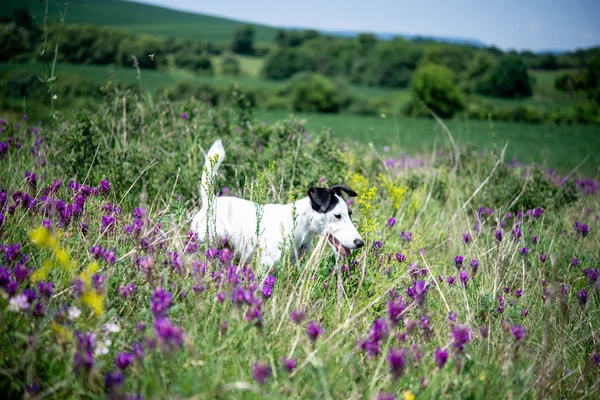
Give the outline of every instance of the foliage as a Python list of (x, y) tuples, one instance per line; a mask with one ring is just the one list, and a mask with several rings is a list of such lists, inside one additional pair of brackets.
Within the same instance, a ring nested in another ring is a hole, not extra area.
[(220, 66), (221, 72), (224, 75), (232, 76), (236, 76), (240, 75), (241, 70), (240, 63), (238, 59), (230, 55), (227, 55), (222, 58)]
[[(212, 107), (198, 101), (144, 100), (129, 91), (109, 87), (104, 105), (41, 126), (27, 118), (2, 123), (2, 147), (0, 175), (0, 318), (1, 374), (0, 389), (8, 398), (34, 397), (47, 392), (53, 397), (208, 397), (279, 398), (283, 395), (314, 398), (373, 398), (387, 392), (401, 398), (477, 398), (594, 396), (600, 365), (600, 350), (593, 340), (599, 327), (598, 254), (597, 194), (574, 192), (572, 184), (541, 170), (497, 162), (498, 153), (484, 154), (462, 147), (426, 156), (440, 164), (413, 164), (392, 145), (383, 161), (374, 146), (335, 140), (328, 132), (307, 134), (307, 126), (299, 120), (236, 123), (247, 104), (239, 92), (233, 107)], [(334, 257), (329, 247), (296, 260), (286, 257), (266, 278), (255, 275), (253, 265), (239, 266), (228, 248), (208, 248), (188, 227), (197, 204), (198, 180), (205, 160), (201, 153), (219, 136), (228, 150), (214, 192), (248, 198), (259, 185), (261, 201), (283, 203), (304, 197), (307, 187), (345, 183), (360, 192), (351, 207), (367, 244), (346, 258)], [(123, 100), (124, 109), (112, 107), (115, 99)]]
[(212, 75), (214, 71), (212, 63), (209, 57), (203, 54), (191, 54), (183, 52), (178, 54), (174, 56), (174, 62), (177, 67), (184, 68), (201, 74)]
[(15, 23), (9, 23), (7, 24), (0, 24), (0, 62), (3, 62), (15, 59), (22, 58), (27, 55), (30, 49), (30, 33), (26, 30)]
[(448, 68), (440, 65), (432, 64), (428, 64), (421, 67), (416, 71), (411, 84), (412, 95), (413, 95), (412, 103), (415, 110), (419, 110), (419, 102), (423, 102), (432, 111), (442, 118), (449, 118), (456, 112), (461, 110), (463, 106), (462, 96), (455, 82), (455, 74)]
[(522, 60), (515, 56), (504, 56), (499, 61), (477, 85), (477, 92), (481, 94), (492, 96), (508, 98), (523, 97), (528, 97), (532, 95), (532, 84), (526, 66)]
[(254, 46), (255, 34), (255, 28), (251, 25), (247, 25), (238, 29), (233, 32), (233, 37), (231, 45), (231, 50), (235, 53), (246, 55), (253, 55), (255, 52)]
[(321, 112), (338, 112), (342, 106), (343, 96), (343, 90), (340, 84), (336, 85), (333, 81), (319, 74), (301, 73), (292, 78), (288, 90), (290, 94), (292, 107), (296, 111)]
[(314, 71), (315, 67), (314, 63), (309, 54), (305, 50), (299, 49), (294, 49), (282, 48), (270, 53), (265, 60), (262, 73), (266, 78), (280, 80), (287, 79), (300, 72)]

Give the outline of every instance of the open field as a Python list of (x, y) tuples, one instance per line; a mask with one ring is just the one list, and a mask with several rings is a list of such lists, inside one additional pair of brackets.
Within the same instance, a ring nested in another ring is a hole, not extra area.
[[(600, 128), (593, 126), (560, 126), (497, 122), (469, 121), (457, 117), (445, 122), (455, 141), (461, 145), (473, 145), (482, 150), (501, 148), (508, 142), (506, 156), (507, 162), (514, 157), (520, 162), (535, 163), (567, 172), (576, 167), (585, 160), (578, 171), (584, 175), (597, 176), (600, 172)], [(411, 154), (420, 153), (429, 153), (435, 148), (451, 148), (451, 143), (439, 125), (433, 119), (414, 119), (398, 116), (377, 117), (345, 115), (308, 114), (258, 110), (255, 115), (261, 120), (271, 123), (291, 115), (301, 119), (306, 119), (308, 128), (315, 132), (330, 128), (336, 137), (351, 140), (357, 139), (364, 144), (372, 142), (380, 149), (384, 146), (395, 146), (397, 150)]]
[[(248, 399), (313, 398), (416, 399), (597, 398), (600, 381), (600, 342), (599, 201), (598, 184), (576, 187), (570, 182), (556, 182), (543, 172), (519, 170), (497, 161), (497, 155), (471, 153), (457, 161), (446, 152), (434, 163), (400, 154), (407, 148), (426, 151), (433, 141), (446, 142), (432, 121), (308, 115), (308, 129), (316, 131), (331, 125), (336, 137), (314, 133), (308, 138), (301, 123), (279, 120), (285, 115), (257, 112), (257, 119), (248, 119), (245, 108), (215, 108), (194, 100), (178, 102), (136, 100), (134, 95), (123, 100), (128, 109), (89, 106), (83, 113), (41, 126), (28, 117), (0, 123), (0, 372), (0, 392), (7, 398), (232, 398)], [(201, 151), (221, 137), (228, 153), (215, 181), (207, 184), (209, 193), (223, 192), (268, 203), (303, 198), (309, 187), (344, 184), (359, 192), (352, 200), (353, 220), (366, 245), (346, 258), (335, 256), (324, 235), (307, 257), (294, 259), (282, 236), (283, 261), (272, 268), (252, 262), (243, 266), (223, 243), (203, 242), (205, 232), (188, 232), (198, 201), (198, 183), (205, 161)], [(538, 131), (519, 125), (475, 124), (452, 120), (448, 124), (458, 142), (503, 146), (506, 136), (519, 145), (510, 151), (550, 152), (565, 166), (597, 148), (597, 135), (585, 128)], [(364, 142), (372, 142), (386, 160), (379, 159)], [(392, 149), (385, 155), (381, 147), (391, 141)]]
[[(233, 31), (246, 23), (212, 16), (195, 14), (163, 8), (155, 6), (127, 1), (109, 0), (76, 0), (68, 3), (66, 23), (90, 23), (122, 29), (128, 31), (209, 41), (217, 43), (227, 43), (231, 41)], [(10, 16), (13, 8), (18, 7), (28, 6), (31, 10), (36, 22), (41, 23), (44, 17), (46, 3), (37, 1), (0, 0), (0, 16)], [(263, 43), (271, 43), (276, 29), (268, 26), (253, 24), (256, 30), (256, 39)], [(49, 1), (49, 21), (58, 21), (64, 9), (64, 1)]]
[[(243, 87), (250, 89), (283, 89), (286, 85), (286, 81), (279, 81), (269, 80), (259, 77), (257, 70), (260, 64), (259, 59), (248, 57), (240, 57), (242, 71), (248, 74), (236, 77), (217, 75), (210, 76), (195, 74), (189, 71), (180, 69), (164, 70), (143, 70), (141, 75), (144, 91), (154, 94), (158, 88), (167, 88), (179, 81), (189, 81), (210, 84), (219, 87), (226, 87), (237, 82)], [(56, 68), (60, 80), (60, 72), (80, 74), (97, 82), (99, 86), (104, 84), (110, 79), (115, 79), (128, 84), (137, 84), (137, 73), (133, 67), (129, 68), (114, 66), (85, 65), (63, 64), (59, 63)], [(409, 100), (409, 90), (397, 90), (371, 87), (351, 86), (351, 92), (359, 96), (387, 99), (394, 98), (400, 105)], [(37, 64), (0, 63), (0, 72), (27, 71), (42, 74), (45, 66)], [(215, 57), (217, 69), (220, 57)]]

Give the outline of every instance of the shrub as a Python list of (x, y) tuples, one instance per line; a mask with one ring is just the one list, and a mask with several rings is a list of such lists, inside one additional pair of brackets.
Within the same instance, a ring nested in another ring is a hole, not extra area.
[(478, 93), (491, 96), (508, 98), (523, 97), (527, 97), (531, 96), (533, 91), (531, 81), (525, 63), (517, 56), (506, 56), (501, 58), (498, 64), (492, 68), (486, 76), (478, 84), (476, 89)]
[(174, 61), (176, 66), (181, 68), (188, 69), (197, 73), (212, 75), (213, 73), (213, 67), (211, 61), (209, 57), (203, 54), (191, 54), (182, 52), (175, 55)]
[(262, 73), (266, 78), (280, 80), (287, 79), (300, 72), (310, 71), (314, 71), (316, 68), (313, 60), (308, 52), (302, 49), (282, 48), (268, 55), (264, 63)]
[(364, 81), (370, 85), (388, 87), (407, 87), (410, 82), (412, 74), (422, 54), (421, 50), (411, 45), (405, 39), (395, 39), (388, 42), (381, 42), (378, 47), (374, 55), (369, 61), (366, 70), (367, 77)]
[(7, 61), (13, 59), (20, 58), (28, 54), (30, 47), (29, 40), (30, 42), (30, 35), (28, 31), (23, 28), (18, 26), (14, 23), (10, 23), (8, 24), (0, 24), (0, 62)]
[(289, 90), (291, 97), (291, 102), (293, 109), (297, 111), (320, 112), (338, 112), (342, 105), (342, 100), (336, 86), (333, 81), (319, 74), (313, 73), (300, 73), (293, 78), (289, 86)]
[(254, 46), (255, 30), (253, 26), (249, 25), (246, 25), (234, 31), (233, 36), (231, 47), (232, 51), (235, 53), (247, 55), (253, 55), (255, 51)]
[(230, 55), (225, 55), (221, 61), (221, 74), (231, 76), (239, 76), (241, 71), (240, 67), (240, 63), (237, 58)]
[(456, 112), (463, 108), (462, 96), (455, 82), (455, 78), (454, 73), (448, 68), (440, 65), (428, 64), (421, 67), (416, 71), (411, 84), (413, 110), (419, 110), (418, 103), (421, 101), (430, 109), (439, 116), (443, 118), (450, 118)]

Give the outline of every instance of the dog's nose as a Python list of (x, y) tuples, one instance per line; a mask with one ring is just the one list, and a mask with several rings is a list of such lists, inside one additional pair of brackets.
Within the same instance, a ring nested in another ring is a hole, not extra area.
[(360, 239), (356, 239), (355, 238), (354, 243), (356, 247), (356, 248), (360, 248), (361, 247), (364, 245), (364, 241)]

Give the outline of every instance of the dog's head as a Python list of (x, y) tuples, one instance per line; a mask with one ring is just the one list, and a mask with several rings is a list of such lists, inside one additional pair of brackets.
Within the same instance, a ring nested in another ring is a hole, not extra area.
[(350, 188), (343, 186), (337, 185), (330, 188), (310, 188), (307, 193), (309, 197), (314, 214), (311, 225), (311, 230), (320, 234), (326, 235), (329, 242), (337, 253), (344, 256), (348, 256), (351, 250), (359, 248), (363, 246), (364, 242), (355, 227), (351, 219), (351, 212), (347, 204), (342, 195), (342, 191), (352, 198), (358, 195)]

